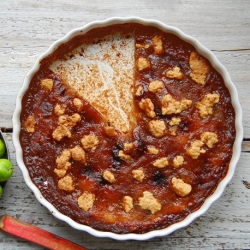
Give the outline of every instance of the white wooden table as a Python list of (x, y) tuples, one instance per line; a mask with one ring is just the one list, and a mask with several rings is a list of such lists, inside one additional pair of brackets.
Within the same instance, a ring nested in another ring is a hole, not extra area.
[[(11, 159), (14, 165), (14, 175), (7, 183), (3, 196), (0, 200), (0, 215), (8, 214), (73, 241), (90, 249), (126, 249), (135, 250), (153, 249), (157, 250), (170, 249), (250, 249), (250, 97), (250, 1), (246, 0), (211, 0), (207, 1), (181, 0), (174, 0), (166, 1), (162, 0), (146, 1), (140, 0), (110, 1), (93, 0), (89, 1), (73, 0), (0, 0), (0, 126), (8, 143)], [(86, 233), (75, 230), (52, 216), (47, 209), (40, 205), (29, 188), (25, 184), (15, 159), (15, 150), (12, 144), (12, 124), (11, 120), (15, 105), (15, 99), (25, 76), (41, 53), (45, 52), (52, 42), (60, 38), (72, 29), (86, 24), (91, 21), (103, 19), (114, 16), (139, 16), (145, 18), (157, 19), (169, 25), (176, 26), (186, 33), (196, 38), (204, 45), (213, 51), (223, 65), (227, 68), (238, 91), (243, 111), (244, 138), (241, 157), (233, 179), (227, 187), (222, 197), (212, 205), (208, 212), (186, 228), (178, 231), (168, 236), (142, 242), (130, 241), (121, 242), (104, 238), (96, 238)], [(38, 246), (0, 232), (0, 249), (43, 249)]]

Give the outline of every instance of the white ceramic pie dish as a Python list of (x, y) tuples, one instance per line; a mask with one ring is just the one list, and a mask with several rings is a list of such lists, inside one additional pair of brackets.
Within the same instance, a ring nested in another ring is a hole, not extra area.
[[(53, 43), (47, 51), (38, 58), (34, 66), (26, 76), (22, 87), (18, 94), (16, 101), (16, 108), (13, 117), (13, 143), (16, 150), (16, 155), (17, 163), (21, 170), (22, 171), (25, 182), (34, 193), (39, 202), (47, 208), (57, 218), (66, 222), (75, 229), (85, 231), (97, 237), (109, 237), (118, 240), (144, 240), (156, 237), (168, 235), (178, 229), (185, 227), (198, 217), (205, 213), (214, 201), (216, 201), (222, 194), (225, 188), (234, 175), (235, 168), (240, 156), (241, 150), (241, 144), (243, 137), (242, 116), (242, 112), (238, 98), (237, 90), (231, 80), (227, 71), (220, 63), (213, 53), (202, 45), (195, 39), (183, 33), (183, 32), (176, 28), (168, 26), (156, 20), (148, 20), (135, 17), (131, 17), (127, 18), (112, 18), (102, 21), (92, 22), (85, 26), (73, 30), (61, 39)], [(31, 180), (27, 169), (23, 161), (23, 154), (19, 139), (20, 130), (21, 124), (20, 125), (21, 102), (23, 97), (29, 86), (30, 81), (39, 68), (41, 60), (51, 54), (59, 45), (68, 41), (73, 37), (80, 34), (83, 34), (94, 28), (107, 26), (114, 24), (122, 24), (128, 22), (133, 22), (157, 27), (166, 32), (173, 33), (185, 41), (191, 44), (196, 48), (198, 52), (209, 60), (214, 68), (220, 73), (223, 78), (226, 85), (229, 90), (231, 97), (233, 106), (235, 110), (235, 120), (236, 136), (233, 148), (233, 153), (228, 172), (224, 178), (219, 184), (213, 194), (207, 198), (203, 205), (197, 210), (189, 215), (183, 220), (164, 229), (151, 231), (143, 234), (136, 234), (132, 233), (126, 234), (117, 234), (109, 232), (104, 232), (96, 230), (88, 226), (83, 225), (76, 222), (61, 213), (50, 203), (44, 198), (38, 189)]]

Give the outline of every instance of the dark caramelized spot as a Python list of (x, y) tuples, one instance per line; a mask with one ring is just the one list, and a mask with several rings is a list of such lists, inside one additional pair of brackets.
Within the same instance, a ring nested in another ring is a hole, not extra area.
[(84, 165), (81, 171), (81, 175), (89, 177), (96, 177), (97, 174), (96, 173), (94, 166), (90, 165)]
[(163, 172), (157, 171), (155, 172), (154, 172), (152, 177), (152, 181), (154, 185), (158, 185), (160, 186), (165, 185), (166, 181), (166, 179), (164, 175), (161, 173)]
[(142, 155), (146, 152), (147, 148), (146, 144), (140, 139), (136, 139), (138, 140), (135, 140), (134, 144), (135, 148), (133, 149), (132, 154), (133, 155), (138, 157)]
[(123, 162), (124, 160), (120, 157), (119, 156), (119, 151), (121, 150), (116, 147), (113, 147), (112, 151), (113, 161), (114, 162)]
[(161, 118), (165, 118), (166, 117), (162, 115), (162, 112), (160, 108), (156, 108), (155, 111), (157, 117)]
[(190, 123), (189, 121), (184, 121), (182, 122), (178, 125), (180, 129), (180, 130), (185, 131), (189, 129)]
[(45, 180), (41, 177), (36, 177), (38, 178), (34, 178), (34, 181), (38, 183), (43, 182)]

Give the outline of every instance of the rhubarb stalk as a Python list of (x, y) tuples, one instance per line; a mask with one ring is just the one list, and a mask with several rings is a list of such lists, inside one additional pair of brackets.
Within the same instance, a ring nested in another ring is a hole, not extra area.
[(70, 241), (49, 232), (29, 224), (25, 223), (10, 216), (6, 215), (5, 215), (0, 218), (0, 229), (1, 229), (6, 232), (18, 237), (29, 241), (45, 247), (50, 249), (67, 250), (87, 250), (87, 248), (82, 247)]

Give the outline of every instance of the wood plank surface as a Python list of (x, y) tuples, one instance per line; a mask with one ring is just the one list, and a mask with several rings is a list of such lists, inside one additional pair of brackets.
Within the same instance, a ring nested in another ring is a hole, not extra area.
[[(86, 233), (75, 230), (52, 216), (46, 208), (40, 205), (31, 191), (24, 182), (21, 172), (16, 164), (15, 153), (12, 143), (12, 133), (4, 133), (10, 150), (11, 160), (14, 165), (14, 174), (5, 187), (3, 196), (0, 200), (0, 215), (6, 213), (24, 221), (40, 227), (91, 249), (121, 249), (140, 250), (153, 249), (157, 250), (174, 249), (250, 249), (250, 123), (250, 0), (210, 0), (206, 1), (182, 0), (159, 0), (151, 1), (141, 0), (109, 1), (91, 0), (93, 1), (79, 0), (70, 1), (66, 0), (0, 0), (0, 129), (5, 130), (11, 130), (12, 126), (11, 118), (15, 107), (15, 99), (26, 75), (40, 55), (45, 52), (54, 41), (62, 37), (73, 28), (79, 27), (95, 20), (102, 20), (110, 17), (119, 16), (123, 17), (134, 16), (158, 20), (181, 29), (186, 33), (196, 38), (216, 55), (221, 63), (226, 67), (237, 89), (243, 111), (244, 140), (242, 144), (242, 154), (234, 176), (221, 198), (213, 204), (207, 212), (188, 227), (175, 232), (171, 235), (140, 242), (134, 241), (116, 241), (111, 239), (94, 237)], [(43, 248), (0, 232), (0, 249), (41, 249)]]

